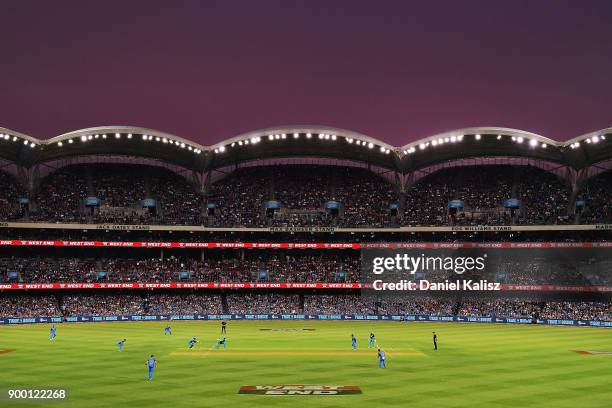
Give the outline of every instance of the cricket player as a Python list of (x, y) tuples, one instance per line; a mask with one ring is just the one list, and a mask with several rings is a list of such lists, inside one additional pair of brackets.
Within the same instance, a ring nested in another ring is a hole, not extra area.
[(379, 366), (379, 368), (386, 368), (386, 354), (379, 346), (378, 350)]
[(214, 348), (217, 349), (219, 349), (221, 345), (222, 347), (223, 345), (224, 349), (227, 349), (227, 341), (226, 337), (222, 337), (221, 339), (218, 339), (216, 344)]
[(189, 349), (193, 348), (193, 347), (197, 342), (198, 344), (198, 342), (195, 336), (191, 338), (188, 342)]
[(351, 336), (352, 345), (352, 349), (355, 350), (357, 349), (357, 342), (356, 338), (353, 333)]
[(171, 329), (170, 325), (167, 325), (165, 328), (164, 336), (167, 335), (172, 335)]
[(155, 355), (150, 355), (150, 356), (147, 361), (148, 371), (148, 379), (149, 381), (152, 380), (153, 374), (156, 364), (156, 360), (154, 356)]
[(369, 340), (369, 345), (368, 343), (369, 348), (371, 348), (375, 347), (376, 343), (375, 335), (372, 333), (370, 333)]
[(117, 343), (118, 351), (121, 352), (122, 352), (123, 347), (126, 341), (125, 337), (124, 339), (123, 339), (118, 342)]
[(434, 350), (438, 350), (438, 337), (436, 333), (432, 331), (433, 337)]
[(50, 331), (49, 340), (55, 340), (55, 339), (57, 336), (57, 330), (55, 326), (56, 325), (52, 325), (52, 328), (51, 326)]
[(221, 332), (222, 334), (226, 334), (226, 329), (227, 323), (224, 319), (221, 323)]

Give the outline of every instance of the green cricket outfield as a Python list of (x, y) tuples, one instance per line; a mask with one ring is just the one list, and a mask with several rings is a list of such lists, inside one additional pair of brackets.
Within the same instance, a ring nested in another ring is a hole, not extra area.
[[(611, 329), (486, 324), (313, 321), (229, 321), (228, 326), (228, 350), (210, 350), (220, 334), (220, 323), (216, 321), (171, 322), (173, 336), (163, 336), (166, 322), (58, 324), (58, 339), (49, 341), (49, 325), (42, 324), (0, 327), (0, 387), (5, 394), (7, 389), (39, 388), (63, 388), (68, 390), (68, 400), (60, 402), (30, 402), (10, 400), (4, 394), (0, 399), (0, 407), (39, 407), (49, 403), (61, 407), (304, 407), (532, 407), (579, 408), (612, 406), (612, 354), (584, 354), (588, 351), (612, 352), (612, 333)], [(308, 395), (288, 396), (246, 395), (237, 393), (242, 385), (313, 384), (359, 386), (363, 394), (335, 396)], [(369, 332), (375, 332), (378, 343), (387, 353), (387, 369), (379, 369), (376, 350), (367, 348)], [(147, 381), (146, 358), (153, 353), (158, 362), (153, 381)], [(439, 335), (439, 351), (432, 350), (432, 330)], [(200, 341), (191, 351), (187, 347), (187, 340), (195, 335)], [(358, 351), (351, 350), (351, 333), (358, 338)], [(127, 339), (123, 352), (118, 352), (116, 342), (123, 338)]]

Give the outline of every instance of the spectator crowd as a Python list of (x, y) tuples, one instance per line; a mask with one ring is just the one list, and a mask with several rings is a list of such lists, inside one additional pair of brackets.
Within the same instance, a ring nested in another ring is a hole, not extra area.
[(15, 317), (90, 316), (94, 315), (107, 316), (129, 315), (246, 314), (369, 315), (417, 315), (514, 318), (535, 319), (562, 319), (612, 321), (612, 301), (556, 301), (528, 300), (516, 298), (490, 299), (458, 299), (423, 297), (414, 297), (399, 299), (379, 299), (347, 294), (335, 295), (309, 295), (251, 292), (234, 292), (226, 294), (188, 293), (100, 294), (40, 295), (0, 294), (0, 318)]
[[(525, 225), (611, 222), (612, 171), (607, 171), (587, 180), (575, 194), (575, 201), (567, 183), (552, 173), (536, 167), (503, 165), (471, 166), (444, 168), (406, 184), (403, 192), (392, 173), (377, 173), (361, 167), (310, 165), (281, 165), (238, 168), (209, 185), (198, 187), (189, 178), (162, 167), (124, 164), (83, 164), (64, 167), (47, 175), (35, 186), (29, 205), (18, 204), (19, 199), (29, 196), (12, 176), (5, 173), (0, 181), (0, 218), (4, 220), (28, 219), (33, 221), (130, 224), (197, 225), (216, 227), (319, 226), (356, 227), (475, 225)], [(521, 205), (515, 209), (505, 206), (508, 199), (517, 199)], [(267, 201), (277, 201), (281, 208), (265, 209)], [(458, 208), (449, 209), (449, 202), (455, 200), (463, 202)], [(99, 204), (85, 203), (87, 197), (99, 198)], [(338, 208), (325, 208), (326, 202), (338, 202)], [(142, 206), (145, 199), (155, 200), (151, 206)], [(573, 201), (581, 204), (572, 208)]]

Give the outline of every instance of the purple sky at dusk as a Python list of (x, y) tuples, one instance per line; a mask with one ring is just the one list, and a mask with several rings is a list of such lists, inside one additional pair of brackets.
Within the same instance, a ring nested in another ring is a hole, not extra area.
[(204, 1), (19, 1), (0, 4), (2, 19), (0, 77), (0, 125), (43, 139), (85, 127), (104, 125), (132, 125), (160, 129), (207, 145), (258, 128), (294, 124), (319, 124), (355, 130), (397, 145), (454, 128), (483, 125), (519, 128), (562, 140), (612, 125), (612, 1), (354, 1)]

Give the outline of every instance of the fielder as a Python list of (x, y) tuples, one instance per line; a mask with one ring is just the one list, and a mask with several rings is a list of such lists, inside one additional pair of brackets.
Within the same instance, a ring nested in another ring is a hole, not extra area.
[(378, 350), (379, 366), (379, 368), (386, 368), (386, 354), (379, 346)]
[(150, 356), (147, 361), (148, 371), (148, 379), (149, 381), (152, 380), (155, 367), (156, 367), (156, 360), (154, 356), (155, 355), (150, 355)]

